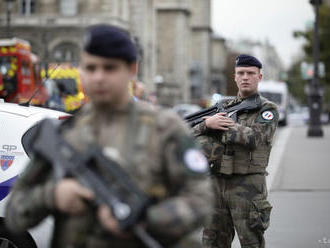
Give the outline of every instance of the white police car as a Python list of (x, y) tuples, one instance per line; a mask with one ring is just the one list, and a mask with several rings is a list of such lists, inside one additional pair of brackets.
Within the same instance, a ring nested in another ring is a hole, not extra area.
[(49, 233), (51, 223), (46, 223), (49, 227), (32, 231), (31, 234), (27, 232), (24, 234), (19, 236), (10, 234), (6, 229), (4, 223), (4, 217), (5, 207), (11, 187), (17, 178), (29, 161), (29, 149), (26, 144), (30, 136), (31, 131), (39, 121), (45, 118), (65, 119), (69, 116), (68, 114), (61, 112), (48, 109), (30, 106), (21, 106), (17, 104), (5, 103), (0, 100), (0, 248), (28, 248), (41, 247), (45, 247), (44, 240), (37, 238), (38, 234), (44, 238), (46, 234), (45, 232)]

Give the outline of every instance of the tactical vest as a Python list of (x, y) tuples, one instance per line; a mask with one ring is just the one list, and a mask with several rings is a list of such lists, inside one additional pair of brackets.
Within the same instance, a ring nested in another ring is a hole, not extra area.
[[(160, 140), (158, 140), (158, 136), (154, 135), (156, 127), (156, 125), (161, 117), (158, 112), (147, 108), (138, 103), (135, 103), (134, 110), (130, 112), (128, 119), (128, 125), (126, 129), (126, 139), (123, 144), (121, 152), (122, 157), (118, 160), (119, 164), (123, 158), (123, 168), (131, 170), (132, 174), (139, 175), (141, 174), (137, 166), (128, 166), (131, 164), (142, 164), (147, 163), (150, 158), (147, 154), (154, 154), (158, 153)], [(75, 120), (79, 119), (80, 128), (76, 128), (67, 133), (65, 137), (77, 150), (82, 151), (88, 149), (87, 144), (92, 144), (97, 142), (94, 137), (94, 133), (92, 129), (93, 117), (90, 106), (85, 106), (78, 119), (77, 115), (71, 118), (71, 122), (75, 122)], [(143, 181), (138, 181), (140, 186), (149, 196), (157, 199), (161, 199), (167, 196), (168, 192), (161, 182), (156, 182), (151, 185)], [(154, 161), (154, 164), (162, 165), (161, 161)], [(112, 159), (116, 160), (115, 153)], [(160, 156), (155, 156), (155, 159), (159, 159)], [(66, 130), (70, 127), (62, 127)], [(66, 126), (70, 126), (69, 122)]]
[[(221, 159), (220, 167), (218, 163), (217, 167), (220, 173), (229, 175), (234, 174), (240, 174), (267, 173), (266, 170), (268, 163), (271, 150), (271, 141), (269, 141), (269, 144), (264, 144), (257, 146), (254, 150), (250, 150), (243, 146), (239, 145), (224, 145), (224, 153)], [(249, 127), (253, 125), (256, 119), (259, 114), (260, 110), (257, 110), (252, 112), (239, 115), (238, 123)], [(262, 103), (262, 107), (270, 103), (266, 99), (261, 97)]]
[[(207, 158), (210, 165), (211, 172), (215, 174), (219, 173), (228, 175), (237, 174), (242, 174), (267, 173), (266, 168), (268, 164), (271, 148), (271, 139), (267, 144), (263, 144), (256, 147), (256, 149), (252, 150), (240, 145), (224, 145), (221, 141), (221, 132), (213, 130), (207, 130), (206, 133), (200, 134), (196, 137), (203, 149), (204, 154)], [(261, 107), (260, 109), (240, 114), (238, 117), (238, 123), (249, 127), (253, 125), (260, 113)], [(273, 104), (261, 96), (262, 107)]]

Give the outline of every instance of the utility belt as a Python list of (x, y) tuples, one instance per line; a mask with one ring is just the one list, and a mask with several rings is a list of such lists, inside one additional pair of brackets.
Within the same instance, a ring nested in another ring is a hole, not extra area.
[(265, 148), (258, 148), (252, 151), (239, 149), (237, 150), (231, 150), (225, 149), (224, 153), (219, 160), (210, 161), (211, 172), (214, 174), (222, 174), (226, 175), (239, 174), (252, 174), (259, 173), (266, 174), (266, 168), (268, 164), (269, 156), (271, 147)]

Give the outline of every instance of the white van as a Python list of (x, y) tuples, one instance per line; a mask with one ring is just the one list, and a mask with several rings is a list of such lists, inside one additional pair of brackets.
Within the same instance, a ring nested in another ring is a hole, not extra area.
[(278, 105), (279, 115), (279, 124), (282, 125), (286, 125), (287, 123), (288, 106), (289, 100), (289, 94), (287, 85), (285, 82), (275, 81), (261, 81), (258, 86), (258, 90), (261, 95), (262, 96), (275, 103)]

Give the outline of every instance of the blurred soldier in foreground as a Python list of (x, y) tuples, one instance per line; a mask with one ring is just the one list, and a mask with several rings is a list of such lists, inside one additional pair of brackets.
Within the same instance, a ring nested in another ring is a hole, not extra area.
[[(153, 202), (146, 210), (140, 221), (150, 235), (157, 240), (165, 247), (169, 247), (198, 227), (202, 225), (211, 211), (213, 197), (209, 182), (205, 177), (208, 171), (207, 160), (197, 148), (185, 125), (176, 114), (141, 102), (136, 102), (131, 99), (127, 90), (129, 81), (135, 78), (137, 72), (136, 53), (135, 48), (128, 34), (116, 27), (105, 25), (97, 25), (89, 28), (86, 35), (81, 63), (81, 68), (85, 89), (90, 101), (73, 117), (60, 126), (61, 136), (78, 151), (88, 154), (87, 144), (93, 144), (105, 148), (117, 158), (123, 168), (140, 189), (144, 191)], [(105, 205), (96, 205), (92, 202), (97, 196), (90, 189), (83, 186), (73, 177), (66, 177), (55, 181), (54, 169), (43, 157), (35, 154), (27, 168), (14, 187), (6, 210), (7, 226), (13, 231), (25, 230), (38, 224), (41, 220), (50, 215), (56, 217), (52, 243), (53, 248), (71, 248), (146, 247), (130, 230), (120, 230), (118, 222), (110, 208)]]
[[(217, 195), (216, 206), (212, 218), (212, 224), (203, 230), (203, 244), (205, 248), (230, 248), (236, 229), (242, 248), (258, 248), (265, 247), (264, 234), (269, 225), (271, 206), (267, 200), (266, 175), (266, 170), (271, 149), (273, 136), (278, 122), (278, 114), (276, 105), (259, 95), (257, 91), (258, 85), (262, 78), (261, 70), (262, 65), (256, 58), (246, 55), (241, 55), (236, 59), (235, 72), (235, 80), (239, 91), (236, 99), (224, 101), (221, 106), (223, 111), (212, 116), (204, 117), (204, 121), (194, 127), (194, 132), (201, 144), (210, 164)], [(232, 113), (237, 116), (237, 123), (232, 120), (229, 113), (225, 113), (227, 109), (233, 109), (244, 101), (255, 102), (255, 109), (241, 110)]]

